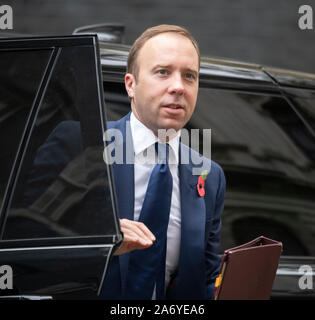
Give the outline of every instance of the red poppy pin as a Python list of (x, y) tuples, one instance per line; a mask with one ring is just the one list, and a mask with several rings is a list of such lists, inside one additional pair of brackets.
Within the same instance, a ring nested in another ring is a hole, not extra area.
[(204, 187), (205, 185), (205, 181), (207, 177), (208, 172), (207, 171), (203, 171), (201, 175), (199, 176), (198, 181), (197, 188), (198, 194), (200, 197), (204, 197), (205, 195), (205, 191)]

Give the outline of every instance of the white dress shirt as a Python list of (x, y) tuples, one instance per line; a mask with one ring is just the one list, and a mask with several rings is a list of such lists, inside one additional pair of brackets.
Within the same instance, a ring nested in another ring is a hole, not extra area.
[[(158, 139), (150, 129), (149, 129), (137, 119), (133, 113), (131, 113), (130, 120), (130, 125), (135, 153), (134, 174), (135, 195), (134, 204), (134, 220), (138, 221), (151, 173), (156, 163), (154, 146)], [(169, 141), (169, 166), (173, 179), (173, 184), (169, 222), (167, 232), (166, 268), (165, 273), (165, 289), (168, 286), (171, 274), (177, 269), (179, 259), (181, 231), (181, 217), (179, 179), (178, 171), (179, 145), (180, 131), (173, 139)]]

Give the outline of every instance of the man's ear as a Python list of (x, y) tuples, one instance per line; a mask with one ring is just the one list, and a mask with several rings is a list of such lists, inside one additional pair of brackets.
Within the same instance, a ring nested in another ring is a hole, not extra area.
[(125, 86), (127, 93), (129, 97), (129, 98), (133, 99), (134, 97), (135, 87), (136, 81), (134, 75), (130, 73), (127, 73), (125, 76)]

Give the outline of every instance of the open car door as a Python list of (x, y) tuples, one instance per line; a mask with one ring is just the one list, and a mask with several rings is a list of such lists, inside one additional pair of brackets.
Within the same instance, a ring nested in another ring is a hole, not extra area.
[(1, 298), (51, 299), (81, 299), (97, 298), (112, 254), (122, 239), (116, 207), (111, 168), (104, 162), (104, 151), (105, 143), (103, 137), (106, 127), (105, 111), (97, 37), (93, 35), (78, 35), (64, 37), (16, 38), (0, 40), (0, 206), (0, 267), (5, 265), (6, 274), (0, 275), (2, 282), (0, 293)]

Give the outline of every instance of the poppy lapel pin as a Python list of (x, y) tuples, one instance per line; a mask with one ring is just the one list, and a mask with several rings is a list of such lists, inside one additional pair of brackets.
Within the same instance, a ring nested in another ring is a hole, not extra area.
[(198, 194), (200, 197), (204, 197), (205, 195), (205, 191), (204, 187), (205, 185), (205, 181), (207, 177), (208, 173), (208, 171), (203, 171), (201, 175), (198, 178), (197, 188)]

